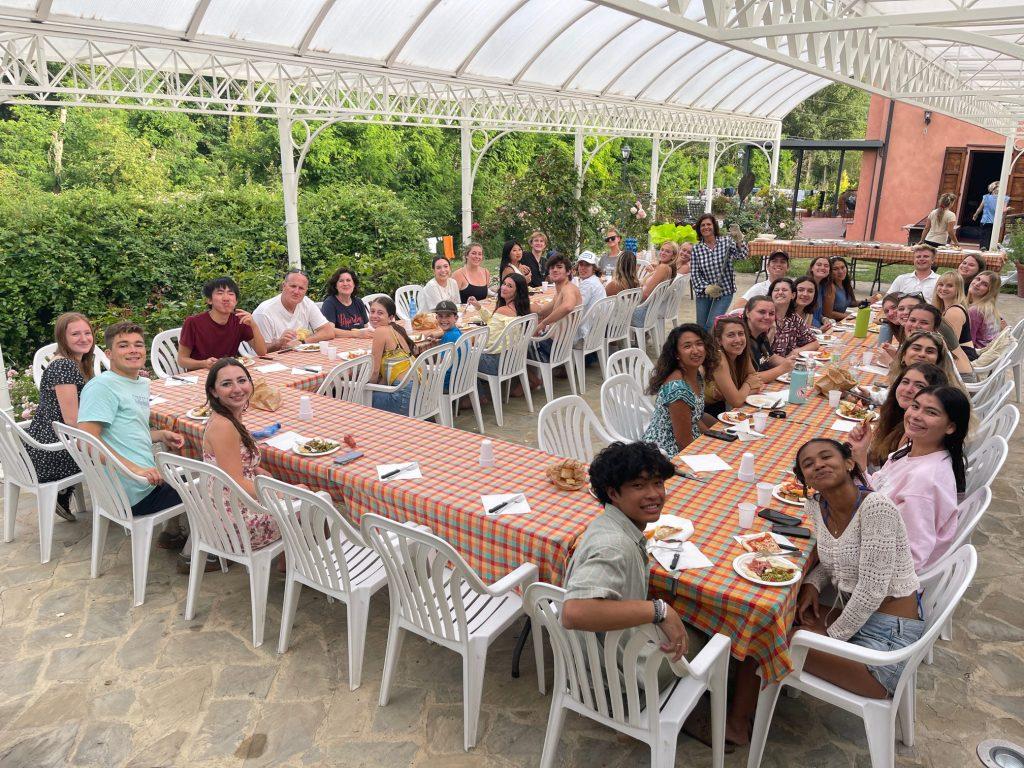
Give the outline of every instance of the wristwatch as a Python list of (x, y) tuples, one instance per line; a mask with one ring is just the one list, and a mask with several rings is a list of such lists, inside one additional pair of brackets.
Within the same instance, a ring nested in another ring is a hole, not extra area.
[(653, 601), (654, 609), (654, 613), (653, 624), (657, 625), (661, 623), (665, 620), (667, 613), (667, 606), (663, 599), (656, 599)]

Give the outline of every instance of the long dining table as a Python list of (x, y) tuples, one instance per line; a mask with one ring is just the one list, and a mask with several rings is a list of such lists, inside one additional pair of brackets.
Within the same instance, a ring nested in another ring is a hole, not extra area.
[[(423, 524), (452, 544), (483, 579), (493, 582), (526, 561), (537, 565), (543, 581), (561, 585), (575, 542), (602, 508), (588, 491), (561, 491), (548, 481), (544, 470), (558, 458), (531, 447), (310, 393), (335, 365), (318, 351), (273, 354), (286, 369), (261, 374), (257, 369), (267, 361), (256, 360), (250, 368), (280, 392), (282, 402), (276, 411), (249, 409), (242, 421), (253, 431), (275, 423), (306, 438), (335, 438), (352, 433), (364, 455), (350, 464), (336, 465), (333, 456), (311, 457), (262, 443), (260, 464), (277, 478), (328, 492), (356, 523), (367, 512)], [(682, 514), (695, 524), (691, 540), (712, 563), (709, 567), (669, 573), (654, 560), (651, 575), (651, 591), (667, 598), (686, 621), (708, 633), (723, 632), (732, 638), (732, 654), (740, 660), (752, 655), (767, 680), (777, 680), (790, 669), (787, 635), (795, 610), (796, 587), (762, 587), (742, 579), (733, 569), (732, 560), (743, 551), (733, 537), (740, 532), (735, 510), (739, 501), (755, 501), (755, 485), (735, 476), (743, 452), (752, 451), (759, 479), (781, 483), (799, 445), (814, 435), (827, 434), (833, 417), (824, 398), (815, 396), (803, 405), (785, 405), (787, 419), (769, 419), (765, 440), (725, 443), (702, 435), (673, 461), (684, 470), (683, 456), (716, 454), (730, 465), (731, 470), (700, 474), (700, 481), (676, 477), (668, 480), (665, 513)], [(205, 371), (194, 371), (197, 381), (154, 381), (151, 388), (151, 421), (154, 427), (172, 429), (185, 436), (185, 453), (200, 456), (204, 423), (185, 414), (205, 402)], [(522, 514), (488, 514), (481, 499), (483, 495), (525, 493), (530, 512)], [(414, 462), (418, 462), (422, 478), (380, 480), (377, 465)], [(850, 368), (877, 336), (858, 341), (841, 328), (843, 366)], [(480, 466), (480, 449), (483, 439), (493, 441), (495, 465)], [(814, 542), (797, 538), (795, 560), (802, 566)], [(307, 394), (312, 404), (312, 419), (300, 419), (299, 402)], [(361, 340), (337, 340), (335, 346), (349, 353), (359, 349)], [(752, 530), (768, 530), (768, 523), (757, 517)], [(322, 366), (318, 373), (293, 368)], [(800, 508), (790, 506), (784, 511), (800, 515)], [(870, 375), (859, 375), (868, 384)]]

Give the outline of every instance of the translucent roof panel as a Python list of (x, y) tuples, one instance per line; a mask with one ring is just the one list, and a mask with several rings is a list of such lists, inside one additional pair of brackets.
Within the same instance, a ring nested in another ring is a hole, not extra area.
[(323, 4), (322, 0), (220, 0), (211, 0), (199, 27), (199, 34), (206, 37), (237, 39), (254, 42), (262, 42), (285, 47), (297, 47)]
[[(176, 32), (185, 32), (196, 6), (196, 0), (173, 0), (157, 2), (140, 2), (136, 0), (54, 0), (50, 10), (50, 16), (67, 16), (82, 19), (113, 22), (119, 24), (136, 24), (167, 29)], [(13, 5), (5, 0), (2, 5)]]
[(390, 53), (415, 26), (424, 12), (434, 5), (436, 0), (378, 0), (371, 2), (364, 0), (337, 0), (328, 12), (322, 23), (315, 32), (310, 45), (311, 50), (349, 56), (357, 60), (373, 60), (384, 62)]

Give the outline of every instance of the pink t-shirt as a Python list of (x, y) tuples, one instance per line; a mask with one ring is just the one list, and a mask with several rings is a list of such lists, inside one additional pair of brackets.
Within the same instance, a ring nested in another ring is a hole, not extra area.
[(946, 553), (955, 536), (958, 522), (956, 485), (949, 453), (945, 449), (920, 457), (906, 456), (895, 461), (889, 460), (876, 472), (868, 476), (873, 489), (886, 495), (894, 502), (904, 522), (916, 571), (920, 573)]

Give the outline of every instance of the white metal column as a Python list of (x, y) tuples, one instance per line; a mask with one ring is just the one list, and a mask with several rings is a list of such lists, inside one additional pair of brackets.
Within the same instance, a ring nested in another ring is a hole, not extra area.
[(712, 202), (714, 187), (714, 178), (716, 161), (717, 145), (717, 140), (713, 137), (709, 142), (709, 150), (707, 174), (705, 213), (710, 213), (712, 210)]
[(289, 264), (290, 268), (301, 268), (301, 261), (298, 216), (298, 179), (295, 168), (291, 130), (293, 121), (281, 111), (278, 119), (279, 139), (281, 161), (284, 208)]
[[(7, 381), (7, 371), (3, 357), (2, 348), (0, 348), (0, 410), (1, 410), (13, 416), (12, 406)], [(8, 514), (13, 514), (13, 511), (8, 511)]]
[(656, 135), (652, 140), (651, 165), (650, 194), (650, 222), (653, 226), (656, 216), (657, 196), (660, 177), (660, 138)]
[(1015, 142), (1015, 130), (1007, 136), (1001, 168), (992, 233), (988, 246), (989, 250), (995, 250), (1000, 240), (1000, 234), (1005, 212), (1005, 199), (1009, 176), (1014, 162)]
[(779, 165), (781, 153), (782, 126), (781, 122), (777, 125), (776, 134), (773, 144), (773, 149), (770, 168), (770, 187), (774, 189), (778, 183), (778, 179)]
[(461, 150), (461, 231), (463, 244), (468, 243), (472, 237), (472, 195), (474, 183), (474, 175), (472, 169), (472, 130), (463, 124), (460, 128)]
[[(584, 180), (583, 153), (584, 155), (584, 136), (582, 131), (577, 130), (574, 135), (574, 166), (577, 176), (574, 194), (577, 200), (581, 199)], [(574, 254), (579, 255), (581, 247), (581, 222), (577, 219), (574, 236)]]

